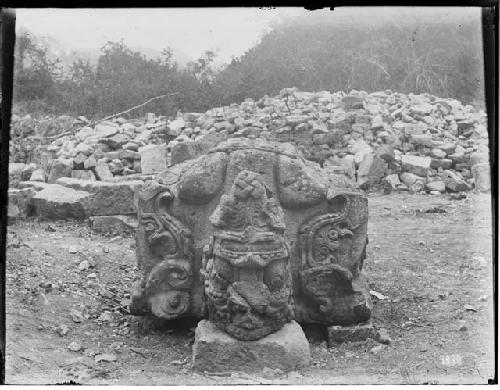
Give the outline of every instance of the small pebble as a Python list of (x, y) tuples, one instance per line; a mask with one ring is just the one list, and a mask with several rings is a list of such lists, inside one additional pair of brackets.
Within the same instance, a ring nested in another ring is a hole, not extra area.
[(379, 353), (380, 352), (384, 349), (384, 346), (382, 345), (378, 345), (370, 349), (370, 353), (375, 354)]
[(70, 315), (74, 323), (79, 323), (83, 321), (83, 317), (82, 313), (77, 310), (73, 309), (70, 311)]
[(83, 261), (79, 264), (78, 269), (81, 271), (88, 269), (90, 265), (88, 261), (86, 260)]
[(465, 305), (464, 306), (465, 311), (468, 311), (477, 312), (477, 310), (474, 306), (467, 304)]
[(80, 351), (82, 347), (81, 346), (77, 341), (73, 342), (68, 345), (68, 349), (71, 351), (76, 352)]
[(69, 331), (69, 327), (64, 324), (60, 324), (55, 330), (61, 337), (66, 335)]
[(388, 345), (391, 344), (392, 341), (386, 329), (385, 328), (381, 328), (378, 330), (377, 337), (377, 341), (381, 343), (382, 344)]
[(117, 359), (116, 355), (112, 354), (99, 354), (101, 355), (96, 355), (94, 359), (96, 363), (103, 362), (113, 362), (117, 360)]

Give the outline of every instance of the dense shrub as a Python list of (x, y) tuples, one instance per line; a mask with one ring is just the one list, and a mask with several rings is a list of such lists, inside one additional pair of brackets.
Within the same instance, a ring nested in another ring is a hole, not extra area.
[(311, 91), (327, 90), (332, 91), (357, 89), (371, 92), (388, 89), (405, 93), (429, 93), (444, 97), (452, 97), (470, 103), (483, 100), (483, 79), (482, 46), (480, 24), (470, 18), (465, 20), (437, 19), (424, 23), (411, 17), (411, 10), (402, 15), (406, 22), (387, 18), (376, 20), (371, 23), (357, 23), (355, 18), (339, 18), (335, 12), (321, 15), (311, 14), (283, 22), (266, 35), (258, 45), (230, 64), (218, 77), (223, 103), (238, 102), (247, 97), (257, 98), (265, 94), (275, 94), (284, 87), (295, 86), (302, 90)]

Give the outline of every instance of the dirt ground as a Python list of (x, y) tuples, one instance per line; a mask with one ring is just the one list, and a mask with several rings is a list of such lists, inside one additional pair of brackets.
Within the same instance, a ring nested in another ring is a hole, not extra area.
[[(196, 373), (191, 370), (191, 350), (196, 322), (187, 320), (165, 325), (142, 320), (127, 314), (128, 293), (135, 271), (135, 243), (133, 237), (108, 237), (92, 233), (85, 223), (23, 221), (8, 227), (6, 287), (6, 348), (6, 382), (12, 384), (52, 384), (72, 381), (84, 384), (142, 385), (173, 384), (406, 384), (487, 383), (494, 374), (494, 352), (491, 201), (489, 196), (469, 193), (464, 200), (451, 200), (448, 195), (438, 196), (404, 195), (370, 195), (369, 243), (365, 265), (370, 278), (370, 288), (383, 296), (374, 299), (373, 323), (388, 330), (392, 343), (386, 346), (371, 340), (341, 344), (331, 348), (316, 338), (311, 338), (312, 363), (309, 368), (289, 373), (270, 371), (252, 375), (235, 372), (211, 374)], [(80, 351), (74, 352), (67, 348), (70, 344)]]

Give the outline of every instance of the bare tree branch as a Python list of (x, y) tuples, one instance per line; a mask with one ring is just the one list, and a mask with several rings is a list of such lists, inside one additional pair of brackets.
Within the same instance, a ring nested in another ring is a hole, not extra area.
[(154, 97), (139, 105), (133, 107), (122, 112), (114, 114), (97, 121), (93, 122), (90, 123), (95, 124), (102, 122), (106, 120), (112, 119), (118, 116), (120, 116), (128, 113), (136, 109), (140, 108), (144, 106), (152, 101), (163, 98), (168, 96), (172, 96), (180, 93), (179, 91), (173, 93), (161, 95), (156, 97)]
[[(173, 93), (161, 95), (156, 97), (154, 97), (139, 105), (133, 107), (124, 111), (109, 116), (99, 120), (90, 122), (89, 125), (94, 125), (101, 122), (126, 114), (132, 111), (142, 107), (151, 102), (155, 100), (163, 98), (168, 96), (172, 96), (180, 93), (179, 91)], [(71, 134), (75, 131), (69, 131), (53, 136), (45, 137), (47, 136), (34, 136), (26, 137), (26, 139), (44, 139), (48, 140), (61, 138), (62, 137)]]

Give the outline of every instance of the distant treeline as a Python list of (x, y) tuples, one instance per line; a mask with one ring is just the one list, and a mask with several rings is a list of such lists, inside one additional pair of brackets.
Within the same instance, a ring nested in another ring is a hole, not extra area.
[(293, 86), (305, 91), (348, 91), (355, 89), (370, 92), (389, 89), (405, 93), (428, 93), (442, 97), (453, 97), (467, 103), (482, 105), (484, 89), (481, 30), (480, 24), (473, 20), (453, 21), (449, 19), (430, 23), (395, 20), (374, 23), (360, 23), (354, 19), (338, 21), (332, 14), (320, 15), (306, 15), (275, 24), (256, 46), (217, 73), (213, 67), (215, 53), (208, 51), (198, 60), (181, 69), (173, 62), (171, 50), (165, 49), (161, 58), (153, 60), (131, 50), (121, 42), (109, 42), (102, 49), (97, 65), (93, 66), (81, 60), (76, 61), (69, 72), (62, 74), (56, 61), (49, 60), (46, 49), (36, 44), (28, 33), (17, 36), (16, 48), (15, 100), (28, 110), (77, 115), (98, 118), (125, 110), (156, 96), (176, 93), (152, 103), (135, 113), (154, 112), (165, 115), (174, 115), (178, 111), (203, 111), (212, 107), (240, 102), (245, 99), (277, 94), (280, 89)]

